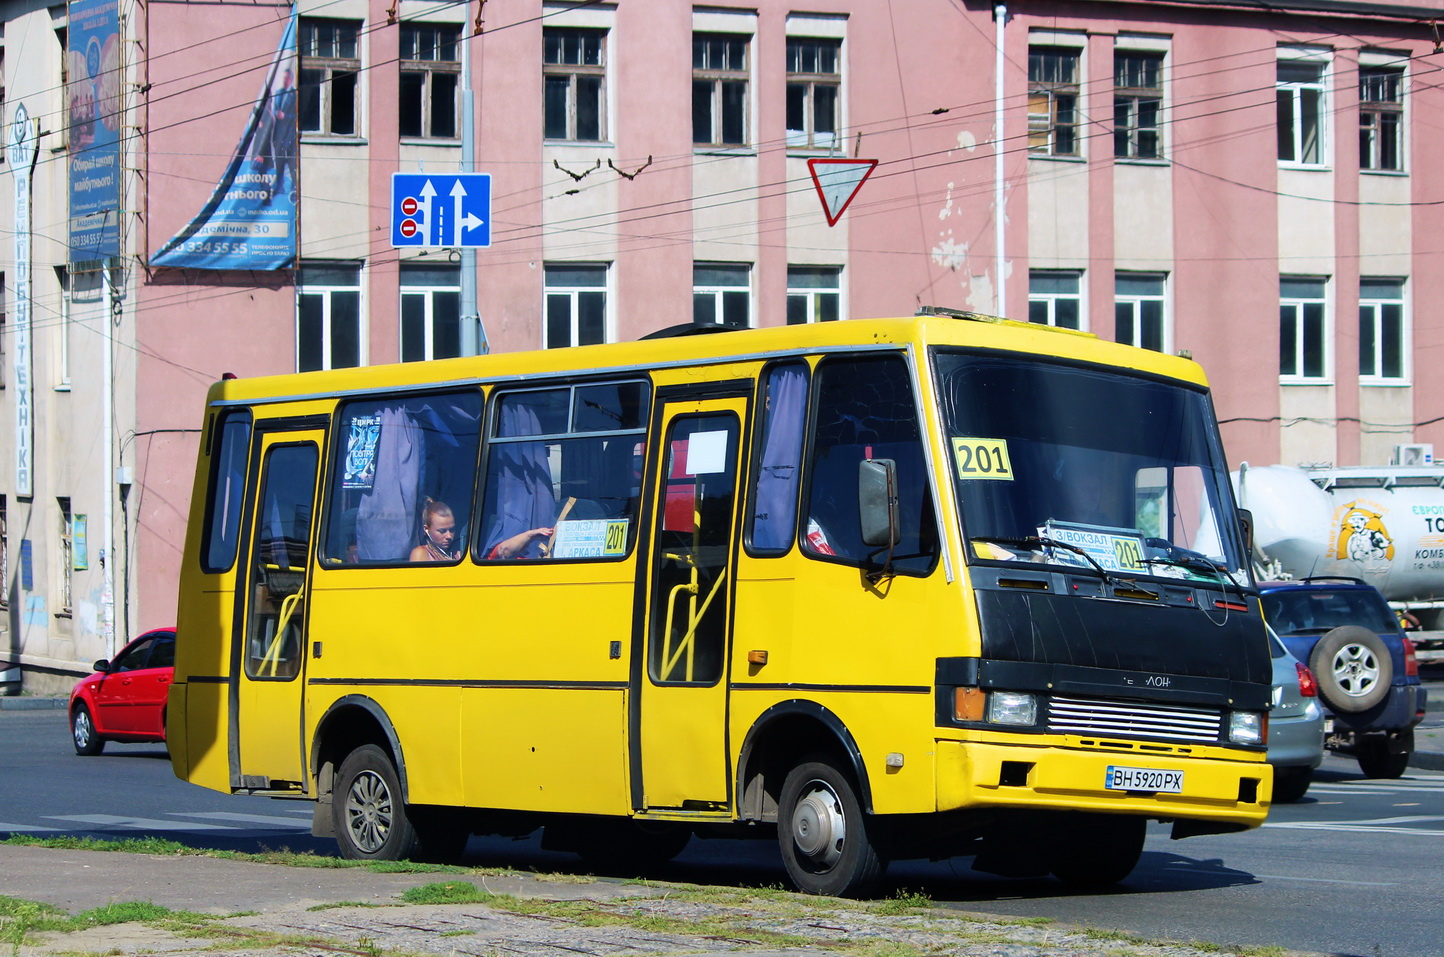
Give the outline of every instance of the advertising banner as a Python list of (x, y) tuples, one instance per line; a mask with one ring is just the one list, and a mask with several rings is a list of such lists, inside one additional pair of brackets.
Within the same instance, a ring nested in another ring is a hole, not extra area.
[(121, 186), (120, 133), (123, 123), (118, 0), (72, 0), (69, 5), (66, 96), (68, 124), (69, 262), (97, 260), (120, 255)]
[(196, 216), (150, 257), (151, 266), (223, 270), (275, 270), (292, 266), (296, 253), (296, 214), (300, 196), (297, 157), (296, 23), (294, 15), (287, 20), (282, 39), (268, 67), (264, 83), (232, 157), (211, 196)]

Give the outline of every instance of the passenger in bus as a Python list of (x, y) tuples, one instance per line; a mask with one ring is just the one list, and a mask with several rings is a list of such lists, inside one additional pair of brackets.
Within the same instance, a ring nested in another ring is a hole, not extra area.
[(422, 518), (422, 542), (411, 550), (409, 558), (410, 562), (448, 562), (458, 560), (460, 552), (456, 541), (456, 522), (451, 508), (445, 503), (428, 498), (423, 509)]
[[(555, 527), (538, 527), (518, 533), (496, 544), (486, 556), (490, 560), (503, 560), (522, 557), (532, 543), (541, 539), (550, 539), (555, 531)], [(546, 546), (540, 545), (541, 557), (546, 557)]]

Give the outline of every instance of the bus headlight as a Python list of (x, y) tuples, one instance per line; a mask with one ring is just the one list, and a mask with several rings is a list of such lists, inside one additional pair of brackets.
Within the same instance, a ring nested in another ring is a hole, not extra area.
[(1037, 699), (1035, 695), (1027, 693), (995, 691), (989, 693), (986, 717), (987, 722), (992, 724), (1018, 726), (1034, 726), (1037, 721)]
[(1266, 722), (1264, 713), (1238, 711), (1230, 713), (1228, 737), (1230, 742), (1243, 745), (1263, 745), (1266, 740)]

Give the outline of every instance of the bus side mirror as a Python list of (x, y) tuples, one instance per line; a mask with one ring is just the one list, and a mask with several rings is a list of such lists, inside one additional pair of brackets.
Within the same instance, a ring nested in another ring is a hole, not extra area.
[(896, 467), (895, 461), (890, 459), (869, 459), (859, 462), (859, 510), (861, 537), (865, 545), (891, 548), (897, 544), (899, 537), (899, 515)]
[(1254, 519), (1251, 511), (1247, 509), (1238, 509), (1239, 522), (1246, 554), (1251, 555), (1253, 548)]

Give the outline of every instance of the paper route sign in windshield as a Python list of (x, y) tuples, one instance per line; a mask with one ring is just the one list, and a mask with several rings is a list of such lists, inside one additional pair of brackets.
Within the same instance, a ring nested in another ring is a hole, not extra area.
[[(1107, 571), (1133, 572), (1144, 571), (1142, 534), (1135, 530), (1054, 522), (1050, 521), (1038, 529), (1039, 536), (1081, 550)], [(1055, 549), (1054, 559), (1067, 560), (1070, 552), (1064, 549)], [(1078, 562), (1085, 560), (1072, 552)]]

